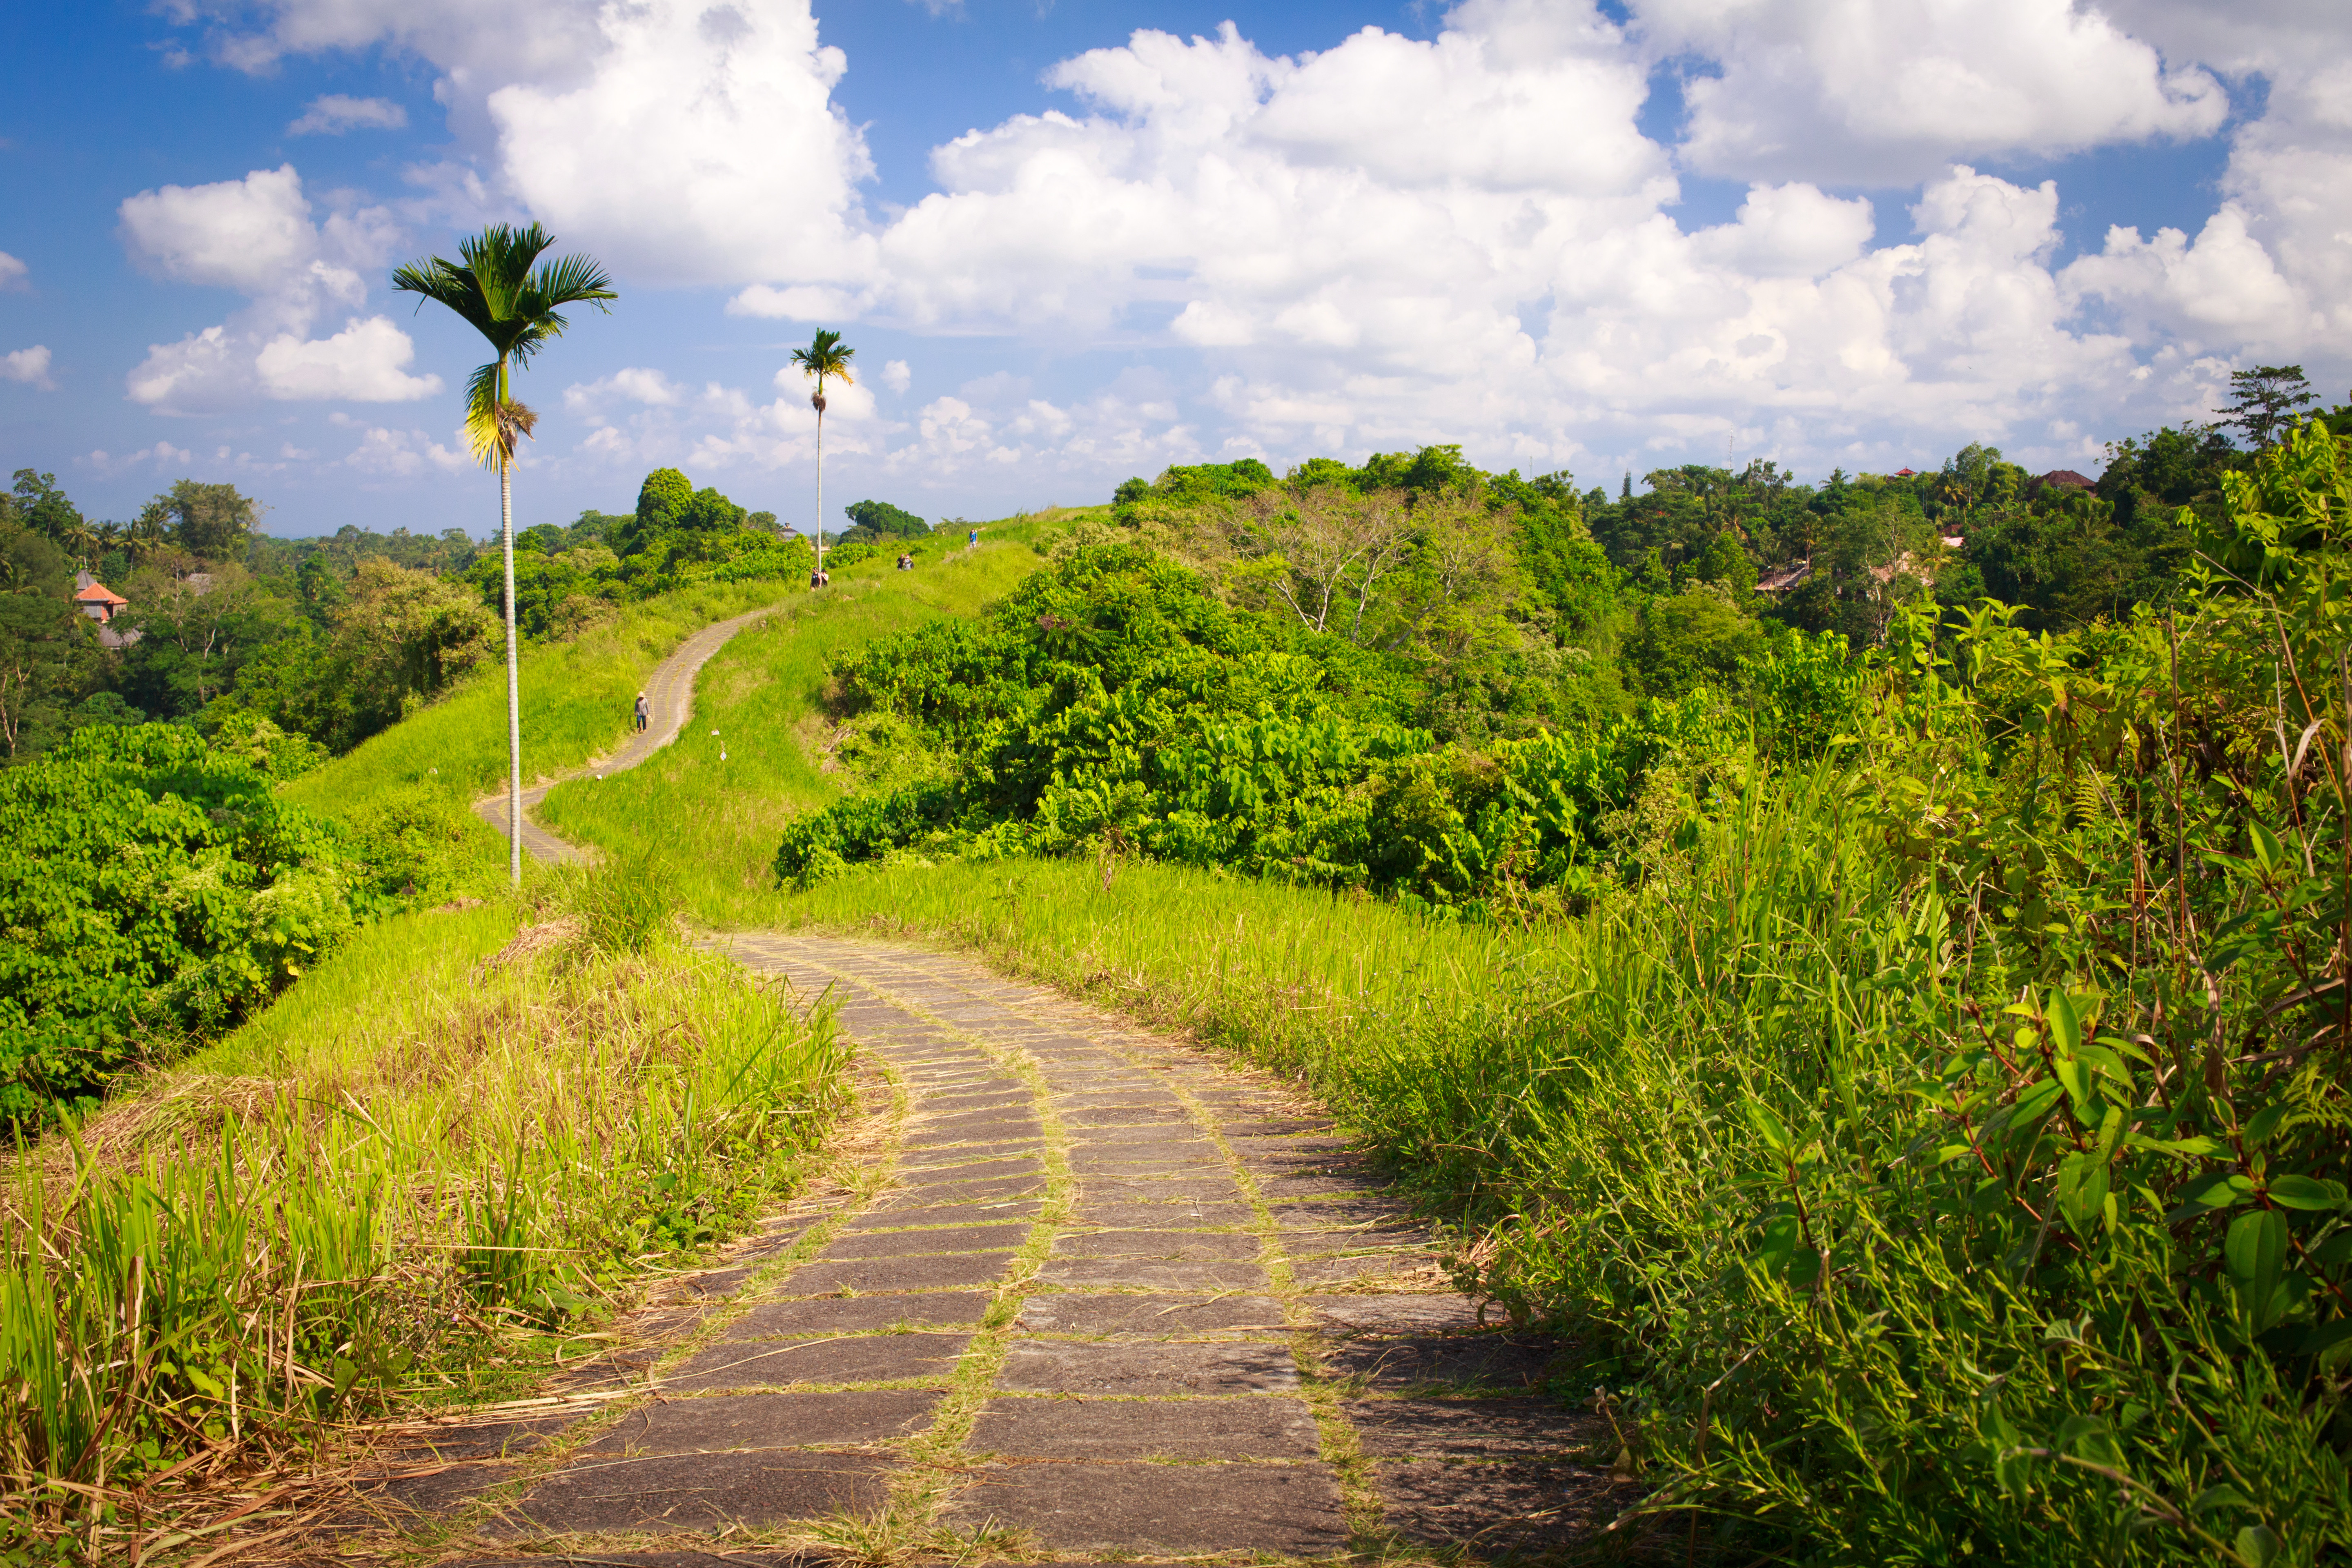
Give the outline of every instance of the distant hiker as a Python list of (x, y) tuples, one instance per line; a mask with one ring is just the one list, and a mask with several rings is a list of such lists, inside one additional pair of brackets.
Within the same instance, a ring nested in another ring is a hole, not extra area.
[(650, 708), (648, 700), (645, 692), (640, 691), (635, 698), (634, 708), (635, 729), (641, 733), (648, 729)]
[(910, 553), (903, 553), (898, 558), (897, 568), (901, 571), (912, 570), (914, 564), (914, 560)]
[(975, 528), (970, 531), (968, 534), (968, 546), (976, 546), (979, 536), (979, 530)]

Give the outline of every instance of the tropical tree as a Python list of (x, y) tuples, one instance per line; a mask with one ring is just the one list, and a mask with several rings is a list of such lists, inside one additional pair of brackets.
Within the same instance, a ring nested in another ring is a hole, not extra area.
[(822, 426), (826, 405), (824, 384), (828, 376), (836, 378), (845, 385), (855, 385), (849, 365), (856, 351), (842, 345), (840, 332), (819, 329), (808, 348), (791, 351), (790, 360), (816, 381), (810, 401), (817, 415), (816, 471), (817, 574), (822, 577), (824, 560), (824, 521), (825, 516), (822, 500)]
[(520, 227), (495, 224), (460, 242), (458, 264), (436, 256), (394, 269), (394, 289), (415, 293), (449, 308), (485, 337), (497, 357), (473, 373), (467, 384), (465, 426), (474, 456), (499, 473), (505, 581), (504, 607), (509, 752), (509, 828), (511, 878), (520, 886), (522, 824), (520, 713), (510, 469), (518, 440), (531, 434), (538, 416), (510, 395), (509, 370), (526, 367), (532, 356), (567, 327), (560, 308), (583, 301), (598, 305), (617, 298), (601, 264), (578, 254), (542, 263), (539, 258), (555, 243), (539, 224)]
[(2233, 404), (2222, 410), (2219, 425), (2242, 428), (2258, 450), (2268, 450), (2294, 423), (2298, 410), (2317, 401), (2301, 365), (2264, 366), (2231, 372), (2230, 378)]
[(86, 571), (94, 570), (100, 542), (98, 531), (86, 519), (78, 516), (67, 526), (59, 542), (74, 557), (79, 567)]

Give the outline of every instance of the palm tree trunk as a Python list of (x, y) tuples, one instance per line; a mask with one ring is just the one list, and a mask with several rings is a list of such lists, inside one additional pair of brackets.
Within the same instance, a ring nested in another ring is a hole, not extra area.
[(517, 654), (513, 539), (511, 507), (510, 466), (509, 458), (499, 463), (502, 521), (501, 527), (504, 564), (504, 609), (509, 763), (509, 806), (511, 882), (520, 888), (522, 815), (520, 741), (519, 670)]
[[(817, 573), (823, 578), (824, 548), (824, 513), (822, 498), (822, 437), (823, 408), (818, 408), (817, 415), (816, 453), (816, 512)], [(823, 385), (820, 382), (820, 396)]]

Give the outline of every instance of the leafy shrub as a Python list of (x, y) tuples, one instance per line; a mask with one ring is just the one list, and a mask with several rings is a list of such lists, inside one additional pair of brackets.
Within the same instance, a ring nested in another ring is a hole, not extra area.
[(675, 939), (673, 916), (679, 904), (673, 879), (664, 862), (646, 853), (625, 858), (606, 858), (565, 869), (561, 900), (566, 912), (580, 923), (583, 941), (590, 952), (609, 955), (641, 955), (654, 952)]
[(1434, 1030), (1330, 1065), (1337, 1090), (1435, 1187), (1480, 1191), (1498, 1244), (1480, 1284), (1522, 1311), (1566, 1321), (1600, 1352), (1614, 1414), (1665, 1484), (1651, 1506), (1717, 1511), (1775, 1533), (1792, 1560), (2317, 1563), (2352, 1552), (2346, 1376), (2352, 1364), (2352, 1153), (2344, 1096), (2352, 960), (2352, 790), (2341, 689), (2352, 469), (2343, 447), (2310, 432), (2230, 482), (2238, 579), (2212, 578), (2175, 613), (2062, 637), (2028, 636), (1996, 606), (1940, 653), (1916, 619), (1853, 769), (1751, 779), (1714, 821), (1695, 820), (1696, 881), (1613, 907), (1576, 942), (1559, 993), (1498, 1027)]
[(60, 1106), (87, 1106), (112, 1076), (153, 1052), (229, 1026), (291, 981), (349, 931), (353, 921), (350, 871), (332, 832), (274, 797), (270, 778), (242, 756), (217, 751), (184, 727), (150, 725), (85, 729), (33, 763), (0, 775), (0, 834), (14, 848), (0, 865), (0, 1119), (18, 1126), (38, 1125)]
[(471, 885), (478, 865), (468, 841), (476, 824), (470, 814), (435, 784), (416, 782), (379, 792), (341, 816), (354, 875), (377, 900), (411, 900), (426, 903), (443, 901)]
[(1863, 683), (1839, 639), (1785, 635), (1750, 679), (1761, 700), (1739, 708), (1710, 690), (1650, 706), (1589, 733), (1443, 747), (1411, 718), (1416, 694), (1412, 665), (1282, 616), (1223, 605), (1194, 572), (1136, 545), (1079, 546), (998, 606), (982, 626), (940, 621), (871, 646), (836, 668), (837, 702), (848, 712), (889, 714), (962, 761), (958, 773), (877, 796), (855, 796), (789, 825), (775, 864), (781, 879), (802, 887), (899, 849), (947, 855), (1064, 854), (1105, 841), (1163, 860), (1324, 885), (1402, 891), (1433, 907), (1474, 909), (1536, 889), (1589, 894), (1610, 851), (1608, 822), (1633, 804), (1650, 771), (1675, 759), (1703, 782), (1755, 734), (1751, 714), (1774, 725), (1772, 743), (1791, 755), (1817, 756), (1853, 724)]
[(281, 783), (299, 776), (323, 763), (331, 754), (328, 748), (305, 734), (287, 731), (268, 718), (243, 709), (221, 705), (208, 738), (215, 750), (241, 757), (273, 782)]

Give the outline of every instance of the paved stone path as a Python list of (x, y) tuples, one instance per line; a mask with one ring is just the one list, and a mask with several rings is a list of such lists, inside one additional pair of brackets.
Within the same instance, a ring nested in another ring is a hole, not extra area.
[[(738, 933), (715, 944), (835, 1015), (869, 1067), (869, 1121), (833, 1182), (787, 1208), (715, 1268), (682, 1281), (628, 1328), (628, 1344), (580, 1369), (544, 1401), (425, 1431), (343, 1553), (494, 1568), (550, 1564), (783, 1564), (819, 1555), (877, 1563), (1340, 1558), (1544, 1559), (1585, 1546), (1618, 1505), (1608, 1473), (1615, 1440), (1548, 1386), (1557, 1346), (1492, 1323), (1448, 1283), (1439, 1236), (1412, 1220), (1371, 1163), (1280, 1085), (959, 957), (824, 937)], [(656, 722), (594, 769), (634, 767), (680, 731), (699, 667), (755, 613), (698, 632), (649, 678)], [(525, 848), (544, 860), (580, 853), (525, 817)], [(503, 832), (503, 795), (477, 808)]]
[(821, 937), (757, 934), (720, 940), (738, 960), (831, 1005), (871, 1067), (868, 1121), (835, 1184), (803, 1196), (753, 1241), (653, 1309), (637, 1343), (581, 1372), (556, 1402), (424, 1434), (443, 1465), (392, 1483), (376, 1500), (412, 1560), (471, 1565), (780, 1563), (822, 1555), (869, 1563), (1552, 1556), (1589, 1542), (1615, 1510), (1606, 1427), (1547, 1394), (1555, 1345), (1480, 1319), (1440, 1268), (1439, 1237), (1409, 1219), (1375, 1169), (1278, 1085), (961, 958)]
[[(553, 777), (546, 777), (522, 790), (524, 849), (533, 858), (549, 862), (574, 862), (584, 858), (584, 851), (538, 825), (531, 813), (555, 785), (591, 772), (603, 775), (630, 770), (675, 740), (690, 714), (695, 682), (700, 669), (737, 631), (773, 612), (771, 605), (709, 625), (692, 634), (648, 675), (645, 688), (650, 710), (647, 730), (629, 731), (625, 740), (610, 753)], [(475, 813), (504, 837), (508, 827), (509, 796), (504, 788), (474, 803)]]

